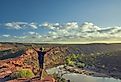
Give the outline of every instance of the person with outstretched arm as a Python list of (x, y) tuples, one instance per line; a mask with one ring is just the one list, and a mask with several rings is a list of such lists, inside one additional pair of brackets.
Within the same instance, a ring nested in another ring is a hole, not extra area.
[(53, 47), (50, 49), (46, 51), (45, 50), (44, 52), (42, 47), (40, 48), (39, 49), (39, 50), (36, 49), (32, 46), (33, 49), (37, 52), (38, 56), (39, 67), (40, 75), (40, 80), (41, 78), (42, 72), (44, 68), (44, 56), (50, 51), (55, 47)]

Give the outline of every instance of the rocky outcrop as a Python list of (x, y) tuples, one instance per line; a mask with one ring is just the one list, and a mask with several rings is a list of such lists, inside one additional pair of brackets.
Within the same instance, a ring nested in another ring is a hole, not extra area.
[(0, 44), (0, 50), (6, 50), (10, 49), (15, 48), (13, 45), (7, 44)]
[[(31, 69), (35, 74), (35, 75), (37, 74), (39, 70), (37, 69), (39, 69), (38, 64), (38, 58), (37, 58), (38, 56), (36, 52), (32, 49), (31, 48), (27, 48), (21, 55), (15, 58), (6, 59), (4, 60), (0, 60), (0, 79), (1, 77), (0, 82), (2, 78), (3, 80), (4, 78), (17, 70), (22, 69), (26, 69), (24, 68)], [(62, 61), (65, 59), (63, 59), (65, 55), (65, 51), (64, 51), (65, 49), (61, 47), (57, 47), (55, 48), (46, 54), (45, 59), (45, 69), (51, 67), (61, 64), (65, 63)], [(50, 82), (55, 82), (52, 80), (50, 81), (50, 79), (51, 79), (53, 78), (46, 77), (45, 80), (49, 79), (49, 81)], [(15, 82), (20, 80), (18, 80), (14, 81), (16, 80), (11, 81), (13, 80), (9, 81), (11, 82)], [(47, 50), (50, 48), (45, 48), (45, 50)], [(41, 82), (45, 82), (43, 81), (38, 81)]]

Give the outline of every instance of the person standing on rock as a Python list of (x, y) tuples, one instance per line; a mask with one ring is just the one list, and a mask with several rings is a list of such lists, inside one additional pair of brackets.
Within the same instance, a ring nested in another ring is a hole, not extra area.
[(45, 50), (44, 52), (42, 47), (40, 48), (39, 49), (39, 50), (36, 49), (32, 46), (33, 49), (37, 52), (38, 56), (39, 65), (40, 75), (40, 80), (42, 76), (42, 72), (44, 68), (44, 56), (50, 51), (54, 48), (54, 47), (46, 51)]

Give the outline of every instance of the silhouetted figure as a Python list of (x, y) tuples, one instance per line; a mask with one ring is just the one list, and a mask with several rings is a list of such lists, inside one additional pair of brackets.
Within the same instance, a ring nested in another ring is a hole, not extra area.
[(43, 50), (42, 46), (39, 50), (35, 49), (32, 45), (32, 47), (38, 54), (39, 67), (40, 75), (40, 80), (41, 78), (42, 72), (44, 68), (44, 57), (47, 52), (51, 51), (54, 47), (46, 51), (43, 51)]

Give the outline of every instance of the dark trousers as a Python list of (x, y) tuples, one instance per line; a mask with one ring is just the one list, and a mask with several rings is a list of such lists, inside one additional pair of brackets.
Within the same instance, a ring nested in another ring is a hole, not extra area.
[(43, 67), (44, 63), (39, 63), (39, 68), (44, 69), (44, 65)]
[(44, 67), (44, 62), (39, 62), (39, 70), (40, 80), (42, 78), (42, 74)]

